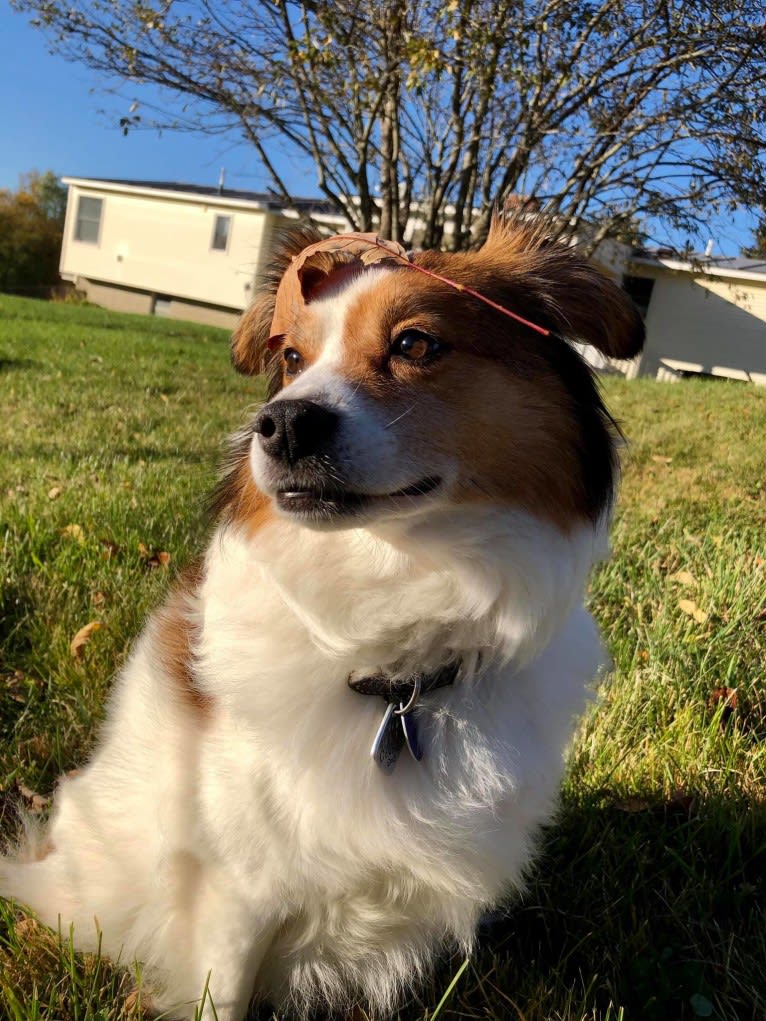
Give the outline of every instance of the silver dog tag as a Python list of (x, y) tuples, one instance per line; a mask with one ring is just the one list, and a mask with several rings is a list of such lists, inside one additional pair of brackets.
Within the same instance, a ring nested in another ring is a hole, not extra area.
[(405, 743), (405, 733), (399, 718), (394, 714), (396, 707), (395, 703), (391, 703), (386, 706), (384, 715), (373, 742), (370, 753), (375, 762), (384, 773), (389, 774), (393, 772), (400, 754)]
[[(415, 761), (420, 762), (423, 757), (423, 751), (420, 743), (417, 722), (414, 714), (405, 714), (400, 716), (403, 732), (406, 742), (409, 751)], [(400, 704), (400, 709), (402, 708), (402, 704)]]

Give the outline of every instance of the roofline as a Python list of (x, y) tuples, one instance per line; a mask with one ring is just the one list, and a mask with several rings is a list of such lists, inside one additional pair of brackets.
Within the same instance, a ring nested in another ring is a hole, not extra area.
[(676, 272), (685, 272), (694, 276), (709, 277), (719, 277), (753, 281), (766, 285), (766, 272), (761, 273), (731, 268), (727, 269), (704, 263), (698, 265), (685, 261), (668, 258), (634, 257), (628, 259), (629, 264), (644, 266), (656, 269), (663, 268)]
[[(120, 183), (106, 180), (64, 176), (61, 179), (64, 184), (92, 190), (116, 193), (125, 193), (150, 198), (158, 198), (191, 204), (210, 205), (224, 208), (249, 210), (278, 215), (282, 214), (290, 218), (296, 215), (294, 210), (285, 203), (229, 197), (225, 195), (210, 194), (149, 187), (140, 184)], [(315, 221), (333, 223), (337, 222), (346, 223), (345, 217), (339, 213), (332, 213), (322, 210), (311, 213)], [(317, 198), (317, 202), (324, 201)]]
[(104, 180), (73, 177), (61, 177), (63, 183), (93, 190), (121, 193), (129, 193), (146, 197), (159, 197), (171, 200), (189, 203), (253, 209), (265, 212), (275, 211), (269, 204), (253, 199), (249, 200), (229, 198), (225, 196), (201, 194), (160, 188), (150, 188), (142, 185), (122, 184)]

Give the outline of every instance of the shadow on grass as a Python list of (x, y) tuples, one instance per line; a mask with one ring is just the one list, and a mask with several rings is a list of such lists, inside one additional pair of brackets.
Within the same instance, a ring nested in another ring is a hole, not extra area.
[(43, 367), (43, 363), (29, 358), (10, 358), (0, 357), (0, 372), (8, 372), (25, 370)]
[[(760, 1021), (766, 1014), (766, 806), (739, 801), (678, 799), (666, 804), (638, 798), (616, 805), (594, 798), (591, 803), (564, 806), (558, 825), (551, 828), (524, 898), (481, 929), (478, 950), (440, 1017), (500, 1021), (618, 1021), (692, 1021), (703, 1016), (723, 1021)], [(375, 1021), (419, 1021), (432, 1013), (462, 961), (458, 956), (442, 964), (431, 982), (391, 1019), (376, 1015)], [(250, 1021), (271, 1021), (271, 1010), (265, 1005), (251, 1010)], [(48, 977), (35, 976), (37, 986), (44, 990)]]
[[(476, 971), (491, 973), (491, 983), (519, 1005), (518, 1018), (579, 1017), (592, 1010), (595, 1017), (605, 1017), (610, 1005), (624, 1008), (626, 1021), (682, 1021), (702, 1017), (741, 1021), (766, 1017), (766, 805), (681, 797), (667, 803), (637, 797), (612, 805), (599, 801), (564, 808), (558, 826), (550, 831), (543, 855), (530, 878), (528, 894), (503, 917), (483, 929)], [(572, 997), (579, 1010), (567, 1013), (565, 993)]]

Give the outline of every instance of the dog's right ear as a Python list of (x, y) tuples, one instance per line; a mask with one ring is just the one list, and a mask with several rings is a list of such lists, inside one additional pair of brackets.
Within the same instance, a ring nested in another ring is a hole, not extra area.
[[(236, 371), (247, 375), (270, 374), (275, 360), (267, 346), (274, 312), (276, 293), (281, 279), (294, 257), (307, 247), (321, 240), (322, 236), (313, 228), (305, 226), (278, 233), (275, 239), (273, 256), (261, 281), (260, 292), (252, 304), (243, 314), (233, 333), (231, 347), (231, 359)], [(272, 395), (273, 385), (271, 381), (268, 394)]]

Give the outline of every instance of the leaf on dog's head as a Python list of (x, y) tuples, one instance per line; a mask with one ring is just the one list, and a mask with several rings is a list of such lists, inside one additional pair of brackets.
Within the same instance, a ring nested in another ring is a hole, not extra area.
[(70, 644), (70, 651), (72, 656), (77, 659), (81, 659), (83, 655), (83, 648), (90, 639), (93, 633), (101, 628), (101, 622), (97, 621), (92, 621), (81, 628), (76, 634)]

